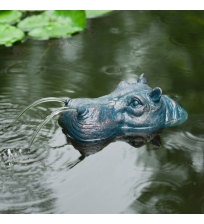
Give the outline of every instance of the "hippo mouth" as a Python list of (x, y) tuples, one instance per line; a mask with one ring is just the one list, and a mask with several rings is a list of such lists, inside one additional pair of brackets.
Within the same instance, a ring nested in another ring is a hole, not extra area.
[(85, 110), (80, 109), (75, 112), (66, 112), (62, 114), (61, 115), (58, 121), (60, 126), (63, 128), (63, 132), (71, 139), (83, 142), (92, 142), (112, 139), (115, 137), (117, 128), (113, 118), (111, 116), (111, 112), (108, 117), (107, 115), (107, 111), (105, 111), (106, 115), (104, 117), (104, 113), (103, 110), (92, 109), (88, 108), (90, 109), (83, 109)]
[(171, 127), (176, 126), (181, 124), (187, 120), (188, 116), (187, 112), (176, 102), (168, 97), (169, 96), (163, 96), (165, 104), (166, 104), (166, 114), (165, 127)]

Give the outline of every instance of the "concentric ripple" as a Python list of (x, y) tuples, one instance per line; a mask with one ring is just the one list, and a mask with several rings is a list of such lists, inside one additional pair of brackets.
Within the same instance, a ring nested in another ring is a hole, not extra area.
[[(48, 114), (57, 108), (51, 108), (48, 102), (48, 108), (42, 106), (32, 109), (11, 127), (8, 127), (14, 119), (19, 113), (19, 107), (15, 104), (2, 103), (0, 107), (1, 117), (5, 124), (1, 126), (0, 135), (0, 140), (1, 144), (0, 149), (0, 213), (50, 213), (53, 211), (55, 204), (55, 197), (52, 192), (52, 191), (46, 183), (47, 177), (56, 172), (61, 172), (62, 180), (64, 171), (72, 168), (78, 161), (77, 160), (80, 155), (76, 150), (72, 148), (74, 152), (74, 157), (67, 148), (67, 145), (64, 139), (56, 143), (57, 146), (61, 145), (64, 141), (64, 147), (59, 150), (50, 147), (48, 143), (52, 138), (56, 131), (57, 127), (61, 137), (63, 134), (58, 126), (56, 119), (52, 119), (41, 131), (36, 140), (30, 149), (26, 148), (28, 143), (37, 127)], [(8, 108), (10, 108), (9, 117), (13, 119), (7, 119)], [(6, 102), (6, 97), (2, 100)]]
[(156, 214), (179, 214), (181, 209), (184, 204), (184, 200), (181, 198), (175, 195), (175, 196), (170, 194), (168, 195), (160, 195), (156, 197), (152, 197), (151, 200), (150, 198), (147, 204), (147, 208), (149, 212), (149, 213)]
[(148, 213), (157, 214), (171, 214), (180, 213), (182, 210), (183, 205), (184, 207), (184, 202), (183, 198), (179, 196), (176, 192), (182, 187), (183, 181), (177, 181), (177, 177), (175, 176), (169, 175), (165, 177), (167, 178), (162, 177), (162, 178), (158, 176), (158, 177), (151, 178), (147, 180), (143, 180), (132, 189), (136, 194), (134, 195), (137, 195), (136, 200), (132, 203), (130, 207), (131, 207), (139, 213), (145, 213), (150, 214)]

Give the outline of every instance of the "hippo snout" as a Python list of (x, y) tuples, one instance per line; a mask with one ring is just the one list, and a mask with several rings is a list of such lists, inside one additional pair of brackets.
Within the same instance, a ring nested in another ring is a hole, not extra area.
[(72, 99), (67, 106), (71, 108), (76, 108), (77, 112), (66, 112), (62, 113), (59, 119), (59, 123), (67, 135), (72, 138), (79, 141), (91, 141), (114, 138), (117, 130), (117, 124), (115, 121), (115, 117), (114, 113), (113, 108), (109, 108), (105, 103), (93, 101), (92, 99)]

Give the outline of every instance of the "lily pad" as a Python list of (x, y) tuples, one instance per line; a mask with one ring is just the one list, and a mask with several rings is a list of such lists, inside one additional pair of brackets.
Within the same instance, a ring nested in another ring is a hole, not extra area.
[(81, 29), (82, 30), (84, 29), (86, 21), (86, 14), (84, 10), (55, 10), (54, 12), (56, 16), (60, 17), (64, 19), (66, 18), (70, 18), (72, 22), (72, 25), (76, 27)]
[(102, 16), (109, 13), (113, 11), (114, 10), (86, 10), (86, 17), (88, 18), (92, 18)]
[(19, 28), (23, 30), (24, 31), (29, 31), (35, 28), (48, 25), (49, 23), (49, 19), (51, 19), (43, 15), (34, 15), (29, 17), (28, 17), (21, 21), (17, 26)]
[(62, 24), (52, 24), (45, 26), (36, 28), (32, 30), (28, 33), (29, 36), (40, 39), (47, 39), (57, 37), (62, 37), (69, 36), (73, 33), (76, 32), (73, 27), (64, 28), (66, 27)]
[(22, 12), (21, 12), (17, 10), (1, 10), (0, 13), (0, 23), (7, 23), (11, 24), (15, 23), (19, 21), (22, 15)]
[(25, 35), (21, 30), (13, 26), (6, 24), (0, 24), (0, 45), (7, 45), (7, 46), (11, 45), (15, 42), (23, 39)]
[(23, 20), (18, 24), (18, 28), (19, 28), (25, 31), (30, 31), (28, 34), (29, 36), (37, 38), (44, 38), (57, 37), (68, 36), (73, 33), (78, 32), (84, 29), (85, 25), (86, 18), (85, 15), (85, 11), (81, 10), (57, 10), (53, 11), (46, 11), (41, 14), (36, 16), (32, 16), (28, 17)]

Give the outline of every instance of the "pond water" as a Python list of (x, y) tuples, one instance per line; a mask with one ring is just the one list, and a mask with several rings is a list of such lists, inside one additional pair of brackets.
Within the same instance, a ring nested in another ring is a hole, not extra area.
[[(204, 58), (204, 11), (116, 11), (102, 17), (88, 20), (84, 31), (66, 39), (46, 40), (39, 41), (27, 38), (23, 43), (18, 43), (11, 47), (0, 47), (0, 194), (0, 213), (177, 213), (204, 213)], [(12, 127), (6, 128), (24, 108), (36, 100), (47, 97), (73, 98), (82, 97), (94, 98), (108, 94), (123, 80), (134, 83), (142, 72), (146, 75), (149, 86), (162, 88), (164, 94), (169, 96), (179, 102), (189, 115), (188, 120), (180, 126), (163, 130), (161, 136), (162, 145), (159, 149), (150, 143), (137, 148), (120, 141), (111, 143), (101, 151), (84, 159), (80, 163), (80, 153), (71, 145), (67, 144), (66, 138), (57, 122), (57, 117), (53, 118), (39, 133), (30, 150), (24, 150), (36, 128), (51, 112), (60, 107), (60, 104), (51, 102), (39, 105), (28, 112)]]

